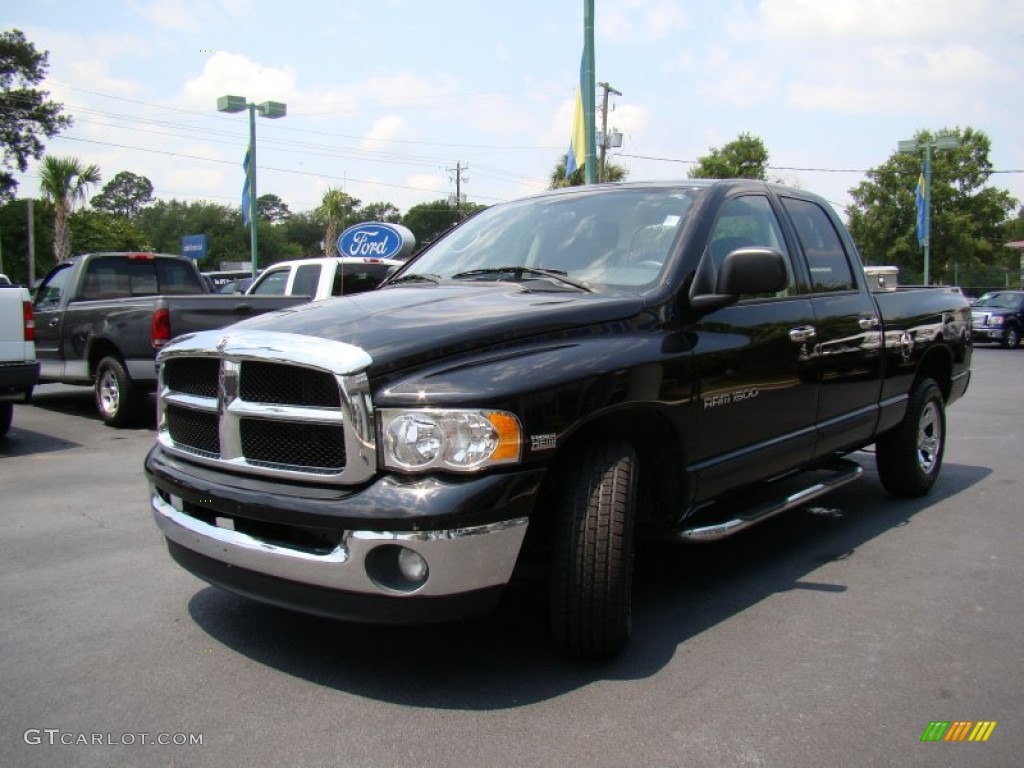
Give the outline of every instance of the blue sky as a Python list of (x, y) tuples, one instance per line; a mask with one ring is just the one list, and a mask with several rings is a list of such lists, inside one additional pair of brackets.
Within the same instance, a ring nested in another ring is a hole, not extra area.
[[(216, 97), (227, 94), (288, 103), (288, 117), (257, 122), (259, 193), (277, 193), (294, 211), (313, 209), (329, 186), (341, 187), (363, 202), (389, 201), (406, 208), (454, 193), (454, 167), (467, 165), (465, 193), (471, 201), (488, 204), (543, 190), (554, 165), (567, 147), (583, 37), (583, 0), (359, 0), (268, 2), (253, 0), (94, 0), (88, 3), (33, 0), (1, 10), (4, 29), (20, 28), (38, 48), (50, 51), (48, 88), (75, 118), (75, 127), (49, 142), (47, 151), (99, 164), (105, 182), (124, 169), (150, 178), (158, 197), (237, 204), (248, 132), (246, 116), (216, 113)], [(685, 177), (690, 161), (748, 131), (766, 142), (773, 177), (823, 194), (842, 212), (850, 189), (916, 131), (970, 126), (990, 136), (995, 170), (991, 183), (1024, 199), (1024, 1), (1016, 0), (705, 0), (596, 0), (596, 78), (618, 88), (608, 124), (624, 133), (623, 146), (612, 154), (634, 180)], [(36, 166), (19, 177), (21, 195), (37, 194)]]

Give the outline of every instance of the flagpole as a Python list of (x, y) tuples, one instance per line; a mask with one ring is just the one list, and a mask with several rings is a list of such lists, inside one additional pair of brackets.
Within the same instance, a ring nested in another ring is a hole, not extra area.
[(257, 207), (256, 157), (255, 122), (256, 104), (248, 104), (250, 137), (248, 179), (249, 183), (249, 207), (251, 250), (251, 273), (253, 280), (258, 276), (258, 230)]
[(931, 167), (932, 145), (929, 141), (925, 146), (924, 174), (925, 178), (924, 201), (924, 230), (923, 253), (923, 271), (924, 285), (929, 285), (930, 281), (930, 223), (931, 193), (931, 178), (932, 174)]
[(594, 18), (594, 0), (584, 0), (584, 69), (582, 89), (584, 115), (586, 156), (585, 165), (585, 184), (592, 184), (596, 182), (597, 160), (595, 134), (595, 89)]

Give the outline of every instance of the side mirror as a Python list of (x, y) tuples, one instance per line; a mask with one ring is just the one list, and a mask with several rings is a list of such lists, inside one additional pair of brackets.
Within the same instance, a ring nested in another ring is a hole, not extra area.
[(690, 309), (701, 316), (736, 302), (740, 295), (774, 293), (785, 288), (789, 284), (785, 257), (776, 249), (764, 247), (743, 247), (730, 252), (719, 266), (714, 293), (690, 295)]

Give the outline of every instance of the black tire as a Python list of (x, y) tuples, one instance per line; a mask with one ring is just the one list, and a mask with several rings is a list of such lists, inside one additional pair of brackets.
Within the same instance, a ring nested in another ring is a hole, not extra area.
[(945, 423), (944, 400), (938, 387), (932, 379), (925, 378), (918, 382), (912, 392), (904, 420), (876, 443), (876, 464), (882, 484), (894, 496), (913, 498), (925, 495), (933, 486), (940, 472), (945, 443)]
[(98, 363), (94, 384), (94, 391), (97, 410), (104, 423), (112, 427), (122, 427), (130, 425), (139, 417), (143, 395), (128, 374), (122, 362), (114, 357), (105, 357)]
[(1002, 347), (1009, 349), (1015, 349), (1019, 346), (1020, 340), (1020, 333), (1018, 328), (1014, 325), (1009, 325), (1004, 332), (1004, 337), (1002, 341)]
[(637, 486), (636, 452), (630, 444), (618, 440), (587, 445), (572, 460), (563, 478), (559, 514), (555, 531), (551, 585), (550, 618), (554, 639), (559, 648), (571, 655), (593, 659), (612, 657), (626, 645), (631, 629), (631, 602), (633, 563), (633, 535)]
[(5, 436), (9, 431), (12, 424), (14, 405), (12, 402), (0, 402), (0, 437)]

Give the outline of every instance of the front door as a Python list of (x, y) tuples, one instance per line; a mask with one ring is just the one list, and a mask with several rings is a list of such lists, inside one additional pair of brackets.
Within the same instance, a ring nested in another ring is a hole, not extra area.
[(814, 448), (818, 385), (813, 364), (813, 310), (809, 298), (798, 291), (798, 278), (776, 214), (767, 195), (748, 193), (725, 202), (712, 230), (704, 256), (717, 268), (729, 251), (746, 246), (767, 246), (782, 252), (789, 264), (789, 286), (777, 295), (741, 297), (737, 303), (705, 316), (696, 327), (695, 363), (700, 387), (694, 443), (697, 453), (698, 501), (717, 496), (729, 489), (768, 478), (810, 459)]

